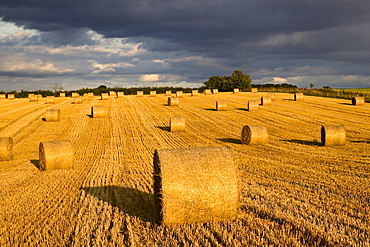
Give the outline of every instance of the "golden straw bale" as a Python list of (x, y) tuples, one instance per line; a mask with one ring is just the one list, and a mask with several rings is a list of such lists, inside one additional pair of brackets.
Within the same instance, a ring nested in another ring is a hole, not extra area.
[(31, 99), (32, 95), (33, 96), (35, 95), (31, 93), (32, 94), (28, 94), (28, 98)]
[(216, 110), (219, 111), (227, 111), (227, 101), (225, 100), (218, 100), (220, 101), (216, 101)]
[(72, 92), (72, 97), (74, 98), (75, 97), (79, 97), (80, 96), (79, 93), (75, 92)]
[(294, 100), (297, 101), (303, 101), (304, 100), (304, 96), (303, 93), (295, 93), (294, 96)]
[(154, 181), (155, 221), (161, 224), (168, 225), (173, 225), (187, 223), (195, 223), (216, 222), (237, 219), (240, 203), (240, 199), (239, 172), (232, 153), (228, 147), (196, 147), (194, 148), (182, 148), (162, 150), (156, 150), (153, 158), (154, 171), (153, 175)]
[(275, 101), (276, 99), (275, 95), (276, 97), (275, 93), (269, 93), (266, 95), (270, 97), (272, 101)]
[(46, 104), (55, 104), (55, 97), (53, 96), (47, 96), (46, 99)]
[(91, 116), (94, 118), (100, 118), (107, 117), (107, 111), (105, 106), (92, 106), (91, 109)]
[(10, 137), (0, 137), (0, 161), (5, 161), (12, 160), (13, 156), (13, 150), (12, 152), (13, 144), (13, 139)]
[(84, 97), (86, 98), (88, 95), (87, 93), (84, 93), (83, 96)]
[(364, 97), (352, 97), (352, 105), (361, 105), (365, 104), (365, 102)]
[(174, 116), (170, 118), (170, 131), (173, 132), (181, 131), (185, 131), (185, 117), (178, 116)]
[(326, 146), (336, 146), (345, 145), (346, 143), (346, 133), (343, 125), (337, 125), (335, 126), (322, 126), (321, 131), (321, 140), (323, 145)]
[(205, 89), (204, 91), (204, 95), (211, 95), (212, 93), (211, 89)]
[(8, 94), (7, 97), (9, 100), (14, 100), (15, 99), (15, 95), (13, 94)]
[(214, 94), (218, 94), (218, 89), (212, 89), (212, 93)]
[(192, 90), (191, 92), (191, 96), (197, 96), (198, 94), (198, 90)]
[(74, 97), (74, 104), (81, 104), (83, 100), (84, 99), (80, 96), (76, 96), (78, 97)]
[(37, 102), (38, 100), (38, 96), (36, 95), (31, 95), (30, 100), (30, 102)]
[(112, 97), (117, 97), (117, 95), (115, 91), (109, 91), (109, 96)]
[(124, 96), (124, 92), (117, 92), (117, 97), (119, 98), (123, 98)]
[(156, 91), (150, 91), (150, 95), (151, 97), (155, 97), (156, 95)]
[(60, 93), (60, 97), (65, 97), (65, 93)]
[(6, 94), (0, 94), (0, 99), (6, 99)]
[(137, 91), (137, 96), (140, 97), (144, 95), (144, 92), (142, 91)]
[(172, 94), (172, 92), (170, 91), (166, 91), (165, 95), (167, 96), (171, 96)]
[(183, 97), (183, 91), (176, 91), (176, 97), (181, 98)]
[(109, 98), (109, 94), (107, 93), (101, 93), (101, 100), (108, 100)]
[(268, 143), (268, 134), (267, 129), (265, 126), (257, 125), (247, 125), (242, 128), (241, 137), (241, 139), (242, 143), (247, 145), (254, 144), (264, 144)]
[(43, 98), (42, 94), (37, 94), (38, 98), (38, 99), (42, 99)]
[(234, 88), (233, 91), (234, 95), (235, 94), (240, 92), (239, 88)]
[(272, 100), (271, 100), (270, 96), (263, 96), (265, 97), (261, 97), (261, 105), (271, 105), (272, 104)]
[(253, 93), (257, 93), (258, 92), (258, 88), (252, 88), (251, 91)]
[(259, 109), (259, 102), (258, 100), (254, 100), (252, 101), (248, 101), (248, 111), (258, 111)]
[(88, 92), (87, 97), (89, 98), (93, 98), (94, 96), (94, 92)]
[(60, 121), (60, 109), (47, 109), (45, 113), (45, 121), (50, 122), (56, 122)]
[(168, 100), (168, 106), (178, 106), (179, 104), (179, 98), (175, 97), (169, 97)]
[(39, 149), (39, 154), (40, 170), (45, 171), (49, 170), (62, 169), (66, 169), (73, 168), (75, 160), (74, 154), (74, 150), (72, 144), (69, 140), (59, 140), (61, 141), (56, 141), (40, 142)]

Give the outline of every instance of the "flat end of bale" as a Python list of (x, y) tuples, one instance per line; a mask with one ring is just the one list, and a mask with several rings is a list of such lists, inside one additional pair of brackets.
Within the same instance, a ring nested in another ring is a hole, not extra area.
[(268, 142), (268, 134), (267, 129), (265, 126), (257, 125), (247, 125), (242, 128), (241, 137), (242, 144), (248, 145), (261, 144), (267, 144)]
[(74, 149), (72, 143), (68, 140), (59, 140), (61, 141), (56, 141), (40, 142), (39, 147), (39, 154), (40, 170), (43, 171), (59, 169), (69, 169), (74, 167), (75, 160), (74, 153)]

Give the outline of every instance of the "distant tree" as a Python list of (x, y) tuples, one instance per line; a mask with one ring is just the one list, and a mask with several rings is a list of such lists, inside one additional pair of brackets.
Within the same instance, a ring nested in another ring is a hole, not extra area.
[(212, 89), (220, 89), (222, 84), (223, 78), (220, 76), (212, 76), (203, 84), (205, 84), (207, 88)]
[(250, 90), (251, 88), (251, 80), (249, 75), (245, 74), (240, 70), (235, 70), (232, 74), (230, 78), (235, 88), (239, 88), (242, 91)]
[(315, 86), (314, 85), (313, 83), (310, 83), (310, 87), (311, 89)]
[(65, 89), (61, 86), (61, 85), (57, 83), (52, 83), (54, 84), (49, 84), (49, 85), (54, 91), (56, 93), (61, 91)]
[(213, 89), (218, 89), (221, 91), (230, 91), (234, 89), (234, 88), (238, 88), (242, 91), (246, 91), (251, 89), (251, 80), (249, 75), (245, 74), (240, 70), (235, 70), (232, 74), (231, 76), (213, 76), (208, 79), (208, 81), (204, 82), (206, 88)]
[(107, 89), (107, 86), (103, 85), (101, 85), (97, 88), (100, 89)]

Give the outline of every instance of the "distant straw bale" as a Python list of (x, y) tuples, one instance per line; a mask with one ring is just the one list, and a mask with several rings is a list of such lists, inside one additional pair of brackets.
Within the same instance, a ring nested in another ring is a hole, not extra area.
[(168, 106), (178, 106), (179, 104), (179, 98), (175, 97), (169, 97), (168, 100)]
[(0, 94), (0, 99), (6, 99), (6, 94)]
[(234, 94), (236, 94), (240, 92), (239, 88), (234, 88), (233, 91)]
[(66, 169), (73, 168), (75, 162), (74, 151), (72, 144), (69, 140), (59, 140), (61, 141), (56, 141), (40, 142), (39, 149), (39, 154), (40, 170), (45, 171), (49, 170), (62, 169)]
[(53, 96), (47, 96), (46, 99), (46, 104), (55, 104), (55, 97)]
[(263, 96), (265, 97), (261, 97), (261, 105), (271, 105), (272, 103), (271, 97), (269, 96)]
[(150, 95), (151, 97), (155, 97), (156, 95), (156, 91), (150, 91)]
[(303, 93), (295, 93), (294, 96), (294, 100), (297, 101), (303, 101), (304, 100), (304, 96)]
[(364, 97), (352, 97), (352, 105), (361, 105), (365, 104), (365, 102)]
[(185, 117), (178, 116), (174, 116), (170, 118), (170, 131), (172, 132), (185, 131)]
[(12, 152), (13, 146), (13, 139), (10, 137), (0, 137), (0, 161), (7, 161), (12, 160), (13, 156), (13, 150)]
[(137, 91), (137, 97), (140, 97), (144, 95), (144, 92), (142, 91)]
[(108, 113), (107, 115), (107, 110), (105, 106), (92, 106), (91, 109), (91, 116), (94, 118), (102, 118), (107, 117)]
[(81, 96), (78, 94), (80, 93), (75, 92), (72, 92), (72, 98), (77, 97)]
[(270, 97), (272, 101), (275, 101), (276, 99), (276, 94), (274, 93), (269, 93), (266, 95)]
[(192, 90), (191, 92), (191, 96), (197, 96), (198, 94), (198, 90)]
[(173, 225), (187, 223), (195, 223), (216, 222), (228, 220), (235, 220), (238, 214), (240, 203), (240, 198), (239, 173), (231, 150), (227, 147), (197, 147), (193, 148), (184, 148), (161, 150), (156, 150), (153, 158), (154, 168), (154, 184), (155, 218), (158, 223), (166, 225)]
[(219, 111), (227, 111), (227, 101), (225, 100), (218, 100), (220, 101), (216, 101), (216, 110)]
[(94, 92), (88, 92), (88, 96), (87, 94), (88, 98), (93, 98), (94, 96)]
[(166, 91), (165, 95), (167, 96), (171, 96), (172, 94), (172, 92), (170, 91)]
[(117, 97), (117, 95), (115, 91), (109, 91), (109, 96), (112, 97)]
[(205, 89), (204, 91), (204, 95), (211, 95), (212, 93), (211, 89)]
[(109, 94), (107, 93), (101, 93), (101, 100), (108, 100), (109, 98)]
[(322, 126), (321, 131), (321, 140), (323, 145), (326, 146), (338, 146), (345, 145), (346, 143), (346, 133), (343, 125), (337, 125), (335, 126)]
[(28, 93), (28, 97), (30, 100), (32, 96), (33, 96), (35, 95), (31, 93), (29, 95)]
[(254, 100), (252, 101), (248, 101), (248, 111), (258, 111), (259, 109), (259, 102), (258, 100)]
[(252, 88), (251, 91), (253, 93), (257, 93), (258, 92), (258, 88)]
[(183, 91), (176, 91), (176, 97), (181, 98), (183, 97)]
[(241, 137), (241, 139), (242, 143), (247, 145), (254, 144), (264, 144), (268, 143), (268, 134), (267, 129), (265, 126), (257, 125), (247, 125), (242, 128)]
[(88, 97), (88, 93), (84, 93), (83, 96), (83, 97), (87, 98), (85, 97)]
[(124, 92), (117, 92), (117, 97), (119, 98), (123, 98), (124, 96)]
[(31, 95), (30, 100), (28, 101), (33, 102), (37, 102), (38, 100), (38, 96), (36, 95)]
[(38, 98), (38, 99), (42, 99), (43, 98), (42, 94), (37, 94)]
[(60, 121), (60, 109), (47, 109), (45, 113), (45, 121), (48, 122), (56, 122)]
[(80, 96), (76, 96), (78, 97), (74, 97), (74, 104), (82, 104), (83, 100), (84, 99)]
[(15, 99), (15, 95), (13, 94), (8, 94), (7, 97), (9, 100), (14, 100)]
[(218, 89), (212, 89), (212, 93), (214, 94), (218, 94)]
[(65, 97), (65, 93), (60, 93), (59, 97)]

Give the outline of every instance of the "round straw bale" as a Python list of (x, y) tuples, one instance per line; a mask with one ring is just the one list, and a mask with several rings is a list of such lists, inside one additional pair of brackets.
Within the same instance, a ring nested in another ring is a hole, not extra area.
[(117, 97), (117, 95), (115, 91), (109, 91), (109, 96), (112, 97)]
[(364, 97), (352, 97), (352, 105), (361, 105), (365, 104), (365, 102)]
[(55, 97), (53, 96), (47, 96), (46, 99), (46, 104), (55, 104)]
[(144, 92), (142, 91), (137, 91), (137, 96), (141, 97), (142, 96), (144, 95)]
[(267, 129), (265, 126), (257, 125), (247, 125), (242, 128), (241, 137), (241, 139), (242, 143), (247, 145), (254, 144), (264, 144), (268, 143), (268, 134)]
[(192, 90), (191, 92), (191, 96), (197, 96), (198, 94), (198, 90)]
[(88, 96), (87, 94), (88, 98), (93, 98), (94, 96), (94, 92), (88, 92)]
[(176, 97), (169, 97), (168, 100), (168, 106), (178, 106), (179, 104), (179, 99)]
[(218, 89), (212, 89), (212, 93), (214, 94), (218, 94)]
[(259, 109), (259, 102), (258, 100), (254, 100), (252, 101), (248, 101), (248, 111), (258, 111)]
[(75, 92), (72, 92), (72, 96), (73, 98), (76, 97), (80, 96), (79, 93)]
[(78, 97), (74, 97), (74, 104), (81, 104), (83, 100), (84, 99), (80, 96), (76, 96)]
[(50, 122), (56, 122), (60, 121), (60, 109), (47, 109), (45, 113), (45, 121)]
[(275, 101), (276, 97), (275, 98), (275, 93), (269, 93), (266, 95), (270, 97), (272, 101)]
[(261, 97), (261, 104), (264, 105), (271, 105), (272, 103), (272, 101), (270, 97), (268, 96), (263, 96), (265, 97)]
[(156, 221), (161, 224), (168, 225), (173, 225), (185, 223), (194, 223), (215, 222), (227, 220), (233, 220), (237, 218), (239, 208), (240, 198), (239, 173), (231, 150), (227, 147), (197, 147), (193, 148), (184, 148), (161, 150), (156, 150), (153, 158), (154, 171), (153, 175), (154, 181), (155, 215)]
[(37, 102), (38, 100), (38, 96), (36, 95), (31, 95), (30, 100), (30, 102)]
[(30, 93), (32, 94), (28, 94), (28, 98), (30, 99), (34, 94)]
[(107, 111), (105, 106), (92, 106), (91, 109), (91, 116), (94, 118), (100, 118), (107, 117)]
[(119, 98), (123, 98), (124, 96), (124, 92), (117, 92), (117, 97)]
[(216, 110), (219, 111), (227, 111), (227, 101), (225, 100), (218, 100), (220, 101), (216, 101)]
[(240, 92), (239, 88), (234, 88), (233, 91), (234, 95), (235, 94)]
[(258, 88), (252, 88), (251, 91), (253, 93), (257, 93), (258, 92)]
[(43, 98), (42, 94), (37, 94), (38, 98), (38, 99), (42, 99)]
[(205, 89), (204, 91), (204, 95), (211, 95), (212, 93), (211, 89)]
[(12, 148), (13, 146), (13, 139), (10, 137), (0, 137), (0, 161), (5, 161), (12, 160), (13, 156)]
[(165, 95), (167, 96), (171, 96), (172, 94), (172, 92), (170, 91), (166, 91)]
[(185, 131), (185, 117), (178, 116), (174, 116), (170, 118), (170, 131), (173, 132), (181, 131)]
[(0, 94), (0, 99), (6, 99), (6, 94)]
[(101, 96), (101, 100), (108, 100), (109, 98), (109, 94), (107, 93), (102, 93)]
[(14, 100), (15, 99), (15, 95), (13, 94), (8, 94), (7, 97), (9, 100)]
[(176, 91), (176, 97), (181, 98), (183, 97), (183, 91)]
[(304, 96), (303, 93), (295, 93), (294, 96), (294, 100), (297, 101), (303, 101), (304, 100)]
[(39, 149), (39, 154), (40, 170), (45, 171), (49, 170), (73, 168), (75, 160), (74, 154), (74, 150), (72, 144), (69, 140), (59, 140), (61, 141), (56, 141), (40, 142)]
[(60, 93), (60, 97), (65, 97), (65, 93)]
[(151, 97), (155, 97), (156, 95), (156, 91), (150, 91), (150, 95)]
[(346, 133), (343, 125), (337, 125), (335, 126), (322, 126), (321, 131), (321, 140), (323, 145), (326, 146), (336, 146), (345, 145), (346, 143)]

